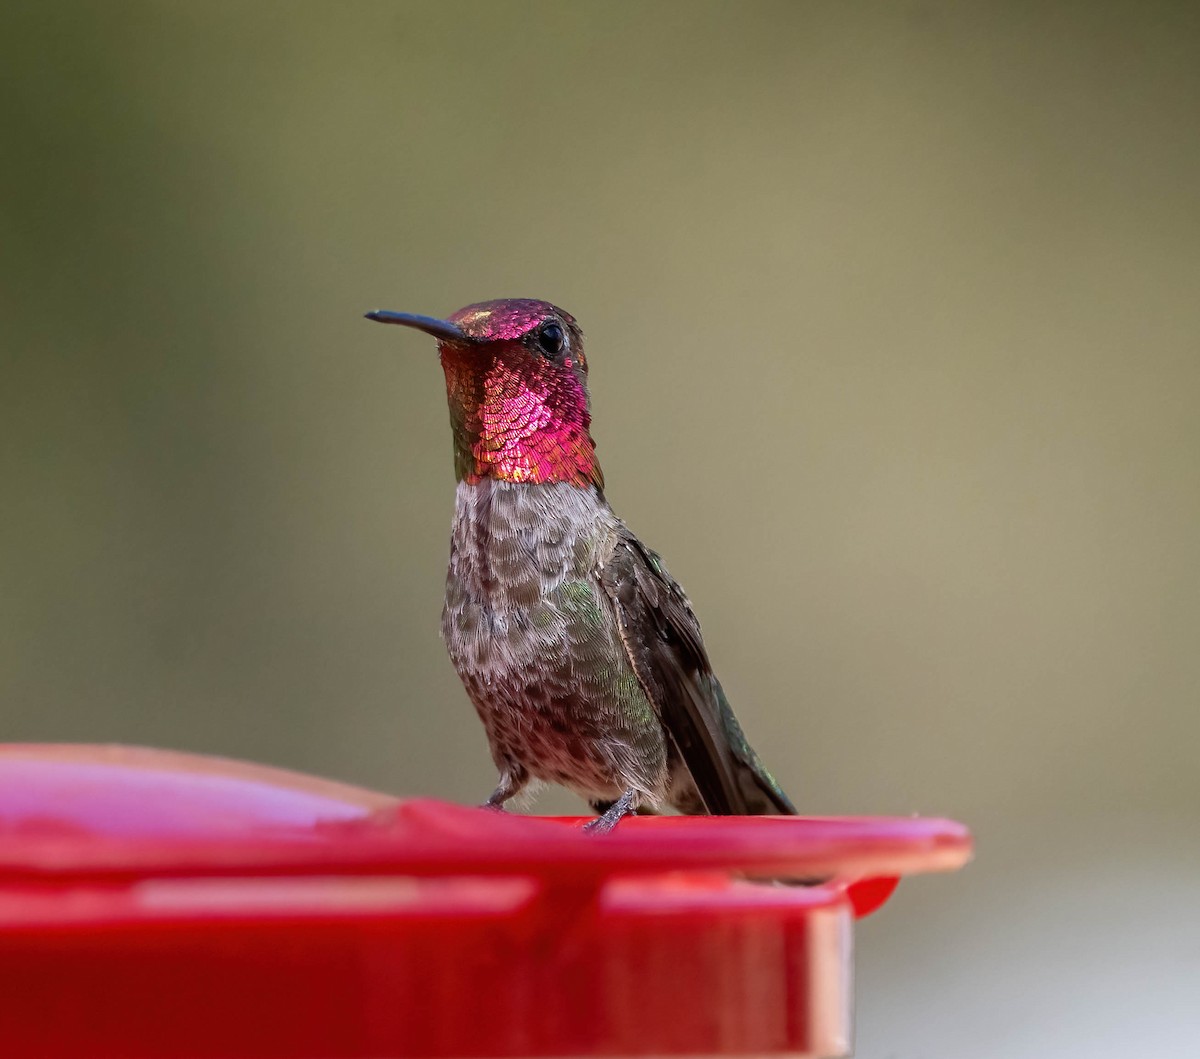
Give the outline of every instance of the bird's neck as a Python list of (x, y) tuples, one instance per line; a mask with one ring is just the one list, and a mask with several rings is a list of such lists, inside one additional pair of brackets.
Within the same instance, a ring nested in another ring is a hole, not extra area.
[(487, 478), (510, 483), (548, 484), (565, 482), (580, 488), (603, 488), (603, 477), (590, 432), (590, 413), (583, 388), (565, 392), (563, 378), (527, 372), (519, 375), (500, 360), (483, 372), (475, 365), (467, 367), (443, 357), (454, 445), (456, 477), (461, 481), (475, 484)]

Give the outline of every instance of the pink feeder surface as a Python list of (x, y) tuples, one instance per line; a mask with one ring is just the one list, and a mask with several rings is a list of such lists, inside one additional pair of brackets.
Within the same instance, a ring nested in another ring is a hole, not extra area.
[[(7, 1057), (301, 1057), (661, 1055), (846, 1055), (850, 1048), (852, 923), (887, 900), (901, 875), (958, 869), (970, 856), (970, 835), (953, 821), (920, 818), (644, 817), (626, 819), (611, 836), (585, 835), (578, 819), (524, 817), (421, 799), (405, 800), (297, 773), (215, 758), (125, 747), (0, 745), (0, 1053)], [(744, 877), (829, 879), (816, 887), (753, 882)]]

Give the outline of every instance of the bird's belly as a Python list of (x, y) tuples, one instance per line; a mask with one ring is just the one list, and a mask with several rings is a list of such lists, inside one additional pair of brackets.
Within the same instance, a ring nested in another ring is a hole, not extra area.
[(598, 493), (565, 482), (541, 485), (505, 483), (486, 478), (476, 483), (460, 482), (457, 491), (442, 629), (448, 652), (486, 728), (494, 758), (501, 773), (514, 764), (537, 778), (562, 783), (592, 798), (612, 798), (634, 787), (657, 799), (666, 784), (666, 734), (636, 679), (620, 638), (616, 614), (595, 573), (612, 547), (620, 524)]
[(493, 600), (448, 597), (443, 617), (443, 635), (451, 658), (484, 725), (497, 766), (516, 762), (537, 779), (563, 784), (590, 798), (614, 798), (631, 787), (657, 792), (664, 784), (665, 738), (661, 726), (643, 696), (627, 663), (615, 628), (600, 620), (581, 621), (579, 615), (545, 598), (527, 606), (499, 605)]

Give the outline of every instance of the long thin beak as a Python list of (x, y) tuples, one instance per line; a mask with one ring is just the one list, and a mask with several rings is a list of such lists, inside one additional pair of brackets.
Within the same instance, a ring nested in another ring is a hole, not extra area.
[(446, 320), (420, 315), (381, 310), (375, 310), (365, 314), (366, 318), (382, 323), (397, 324), (421, 330), (441, 340), (463, 342), (470, 342), (470, 337), (456, 325)]

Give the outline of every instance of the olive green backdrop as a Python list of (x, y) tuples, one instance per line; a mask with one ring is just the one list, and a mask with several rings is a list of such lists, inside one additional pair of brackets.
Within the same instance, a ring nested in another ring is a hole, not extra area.
[[(1200, 1032), (1200, 710), (1200, 7), (1165, 3), (105, 3), (4, 4), (0, 35), (0, 738), (145, 743), (258, 759), (387, 789), (475, 802), (493, 786), (483, 735), (437, 639), (453, 482), (442, 382), (432, 341), (361, 320), (374, 306), (436, 314), (497, 295), (546, 297), (575, 313), (589, 335), (596, 433), (614, 507), (667, 561), (694, 598), (718, 669), (753, 740), (806, 812), (951, 814), (975, 827), (980, 855), (964, 875), (916, 881), (860, 933), (860, 1044), (863, 1058), (1188, 1055)], [(562, 793), (538, 807), (573, 809)]]

